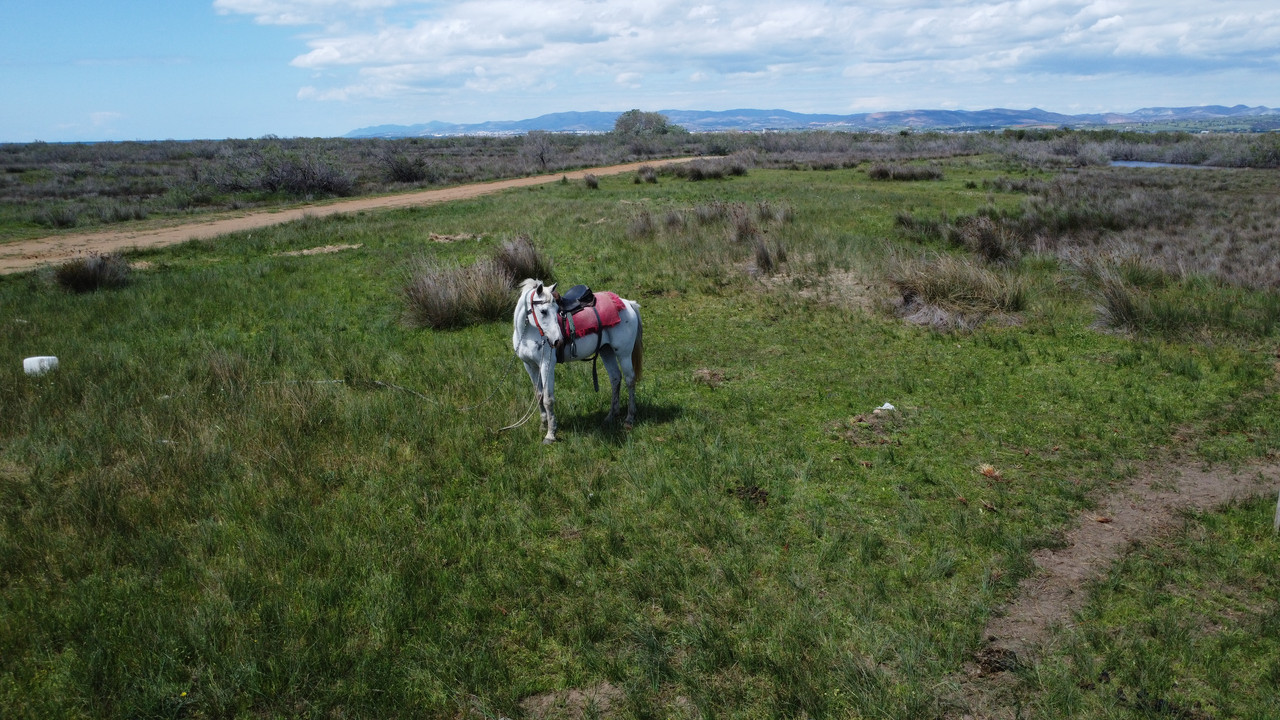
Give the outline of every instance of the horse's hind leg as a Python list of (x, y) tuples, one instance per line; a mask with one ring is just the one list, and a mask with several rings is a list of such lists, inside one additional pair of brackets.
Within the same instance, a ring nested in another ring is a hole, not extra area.
[(620, 400), (620, 393), (622, 378), (618, 363), (617, 354), (608, 346), (602, 348), (599, 354), (603, 361), (610, 380), (611, 392), (611, 403), (610, 410), (605, 419), (606, 423), (611, 422), (616, 418)]
[[(627, 354), (619, 354), (618, 361), (621, 368), (621, 372), (625, 379), (628, 393), (628, 411), (623, 425), (628, 429), (632, 428), (636, 413), (635, 393), (636, 377), (631, 355)], [(618, 394), (617, 387), (615, 383), (614, 402), (615, 410), (618, 403)]]

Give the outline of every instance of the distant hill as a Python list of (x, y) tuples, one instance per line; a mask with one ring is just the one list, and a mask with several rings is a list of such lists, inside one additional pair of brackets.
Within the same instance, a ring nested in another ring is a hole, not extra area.
[[(1020, 110), (998, 108), (976, 111), (948, 110), (911, 110), (844, 115), (799, 113), (783, 110), (742, 109), (723, 111), (659, 110), (675, 124), (694, 132), (786, 130), (814, 129), (889, 131), (903, 129), (938, 130), (988, 130), (1019, 127), (1052, 126), (1103, 126), (1253, 118), (1280, 114), (1280, 110), (1259, 106), (1236, 105), (1169, 108), (1145, 108), (1129, 113), (1107, 113), (1072, 115), (1055, 113), (1035, 108)], [(524, 120), (455, 124), (435, 121), (412, 125), (382, 125), (352, 130), (345, 138), (391, 138), (466, 135), (517, 135), (536, 130), (576, 133), (595, 133), (611, 131), (620, 112), (589, 111), (555, 113)]]

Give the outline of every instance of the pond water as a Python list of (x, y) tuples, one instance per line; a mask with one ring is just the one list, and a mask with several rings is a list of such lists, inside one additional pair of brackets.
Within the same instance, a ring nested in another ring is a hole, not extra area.
[(1114, 167), (1151, 167), (1174, 168), (1199, 169), (1222, 169), (1215, 166), (1158, 162), (1136, 161), (1111, 161), (1110, 165)]

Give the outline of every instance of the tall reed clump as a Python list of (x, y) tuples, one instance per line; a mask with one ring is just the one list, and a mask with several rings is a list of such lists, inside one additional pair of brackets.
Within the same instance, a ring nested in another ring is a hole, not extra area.
[(55, 281), (62, 287), (73, 292), (81, 293), (104, 289), (118, 288), (127, 285), (131, 278), (131, 271), (128, 263), (119, 252), (104, 254), (94, 253), (68, 261), (58, 266), (54, 272)]
[(909, 321), (941, 329), (965, 329), (973, 327), (991, 315), (1007, 315), (1027, 309), (1029, 290), (1026, 281), (1011, 272), (994, 270), (966, 257), (943, 254), (916, 259), (896, 259), (891, 262), (888, 275), (891, 284), (901, 296), (901, 312)]
[(528, 237), (522, 235), (499, 246), (490, 257), (483, 257), (468, 265), (448, 265), (426, 258), (416, 260), (403, 290), (407, 320), (411, 325), (436, 329), (449, 329), (506, 318), (513, 305), (512, 291), (517, 281), (524, 278), (553, 279), (552, 262), (535, 248)]
[(436, 329), (457, 328), (480, 322), (502, 319), (510, 311), (512, 277), (493, 259), (483, 259), (470, 266), (443, 265), (428, 259), (418, 260), (403, 291), (407, 308), (407, 320), (411, 325)]
[(513, 283), (526, 278), (533, 278), (549, 281), (554, 279), (553, 265), (551, 260), (539, 251), (528, 236), (521, 235), (512, 240), (504, 241), (495, 251), (493, 259), (512, 279)]

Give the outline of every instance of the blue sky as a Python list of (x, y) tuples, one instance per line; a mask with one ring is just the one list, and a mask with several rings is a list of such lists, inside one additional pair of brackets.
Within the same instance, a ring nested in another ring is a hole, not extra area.
[(62, 0), (0, 0), (0, 142), (175, 139), (280, 136), (335, 136), (368, 125), (522, 119), (567, 110), (778, 108), (802, 112), (844, 113), (925, 108), (966, 109), (1038, 107), (1064, 113), (1135, 110), (1142, 107), (1217, 104), (1280, 105), (1280, 7), (1272, 0), (1240, 2), (1023, 0), (1012, 2), (929, 2), (901, 0), (848, 3), (807, 0), (463, 0), (125, 0), (116, 3)]

